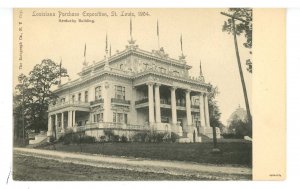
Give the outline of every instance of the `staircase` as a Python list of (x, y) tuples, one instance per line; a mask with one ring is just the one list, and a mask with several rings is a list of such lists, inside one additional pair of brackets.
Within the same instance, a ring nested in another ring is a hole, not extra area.
[(45, 132), (43, 132), (39, 133), (38, 135), (36, 135), (34, 140), (29, 140), (29, 147), (34, 147), (38, 146), (43, 143), (46, 142), (47, 142), (47, 136)]

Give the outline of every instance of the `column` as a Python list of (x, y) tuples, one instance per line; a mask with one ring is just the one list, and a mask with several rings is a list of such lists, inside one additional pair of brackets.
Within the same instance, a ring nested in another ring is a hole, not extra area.
[(208, 104), (208, 98), (206, 93), (204, 96), (205, 109), (205, 113), (206, 127), (210, 127), (209, 111)]
[(63, 134), (65, 130), (64, 125), (64, 114), (62, 111), (61, 116), (61, 125), (62, 129), (61, 131)]
[(103, 109), (104, 107), (103, 116), (103, 122), (113, 122), (113, 113), (111, 109), (111, 98), (116, 94), (113, 94), (117, 91), (112, 91), (116, 89), (110, 87), (113, 87), (113, 85), (110, 85), (109, 82), (105, 82), (102, 88), (103, 88), (103, 96), (104, 100)]
[(58, 135), (57, 137), (58, 129), (58, 115), (56, 112), (55, 117), (55, 137), (57, 140)]
[(191, 103), (190, 94), (190, 90), (186, 90), (185, 92), (186, 98), (186, 108), (187, 124), (189, 126), (193, 125), (192, 124), (191, 108)]
[(56, 112), (55, 117), (55, 124), (56, 130), (57, 132), (58, 122), (58, 114)]
[(149, 123), (154, 123), (154, 106), (153, 91), (153, 83), (149, 83), (147, 84), (148, 86), (148, 96), (149, 112)]
[(199, 97), (199, 101), (200, 115), (200, 121), (201, 127), (204, 127), (206, 123), (205, 122), (205, 115), (204, 110), (205, 112), (204, 107), (204, 100), (203, 93), (200, 93)]
[(68, 128), (71, 128), (72, 126), (72, 111), (68, 111)]
[(155, 87), (155, 110), (156, 116), (155, 114), (156, 119), (156, 123), (161, 123), (161, 116), (160, 101), (160, 84), (156, 84)]
[(47, 136), (52, 136), (52, 120), (51, 115), (48, 115), (48, 129)]
[(175, 87), (171, 87), (171, 100), (172, 116), (172, 122), (173, 124), (177, 124), (177, 117), (176, 102), (176, 89)]
[(72, 119), (72, 126), (74, 127), (76, 123), (75, 124), (75, 119), (76, 111), (74, 111), (76, 110), (72, 111), (72, 116), (73, 114)]

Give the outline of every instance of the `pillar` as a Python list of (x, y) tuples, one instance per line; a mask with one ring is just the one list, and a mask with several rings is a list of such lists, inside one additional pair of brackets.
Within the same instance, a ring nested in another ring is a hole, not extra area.
[(172, 117), (172, 122), (173, 124), (177, 124), (177, 117), (176, 102), (176, 89), (175, 87), (171, 87), (171, 101)]
[(75, 124), (75, 119), (76, 111), (74, 111), (76, 110), (72, 111), (72, 116), (73, 114), (72, 119), (72, 125), (74, 128)]
[(58, 122), (58, 114), (56, 112), (55, 117), (55, 124), (56, 130), (57, 132)]
[(206, 93), (204, 96), (205, 110), (205, 119), (206, 127), (210, 127), (209, 111), (208, 102), (208, 98)]
[(154, 123), (154, 106), (153, 91), (153, 83), (149, 83), (147, 84), (148, 86), (148, 96), (149, 112), (149, 123)]
[(200, 93), (199, 97), (199, 101), (200, 115), (200, 121), (201, 127), (204, 127), (206, 125), (205, 120), (205, 115), (204, 111), (205, 113), (204, 106), (204, 100), (203, 93)]
[[(128, 115), (132, 118), (130, 118), (130, 122), (128, 123), (133, 124), (137, 124), (138, 122), (138, 116), (137, 111), (135, 107), (135, 103), (131, 103), (131, 114)], [(137, 99), (137, 89), (136, 87), (132, 87), (132, 102), (135, 102)]]
[(190, 94), (190, 90), (186, 90), (185, 92), (186, 98), (186, 108), (187, 124), (189, 126), (193, 125), (192, 124), (191, 108), (191, 103)]
[(156, 84), (155, 87), (155, 110), (156, 116), (155, 114), (156, 119), (156, 123), (161, 123), (161, 116), (160, 101), (160, 84)]
[(71, 128), (72, 126), (72, 111), (68, 111), (68, 128)]
[(53, 133), (52, 128), (52, 119), (51, 115), (48, 115), (48, 129), (47, 136), (52, 136), (52, 131)]
[(64, 125), (64, 114), (62, 111), (61, 116), (61, 125), (62, 129), (61, 131), (63, 134), (65, 130)]
[(113, 113), (111, 109), (111, 100), (112, 96), (114, 96), (115, 91), (111, 91), (110, 87), (114, 85), (110, 85), (109, 82), (105, 82), (102, 88), (103, 88), (103, 96), (104, 100), (103, 109), (104, 107), (103, 114), (103, 122), (113, 122)]

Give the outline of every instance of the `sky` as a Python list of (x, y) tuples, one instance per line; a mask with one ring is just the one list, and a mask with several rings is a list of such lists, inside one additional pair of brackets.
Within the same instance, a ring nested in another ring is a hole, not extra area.
[[(197, 77), (199, 74), (199, 63), (202, 62), (202, 70), (206, 81), (218, 87), (220, 94), (216, 97), (221, 113), (221, 120), (226, 126), (228, 117), (240, 106), (245, 109), (245, 103), (237, 63), (234, 45), (233, 36), (229, 34), (222, 32), (222, 25), (227, 18), (220, 14), (221, 11), (226, 11), (226, 9), (23, 9), (22, 18), (19, 18), (16, 11), (14, 23), (18, 21), (22, 21), (22, 41), (23, 46), (22, 61), (23, 66), (21, 71), (18, 68), (20, 61), (17, 60), (20, 54), (19, 45), (19, 37), (20, 33), (15, 27), (14, 40), (14, 86), (16, 85), (17, 77), (20, 73), (28, 74), (33, 67), (44, 59), (48, 58), (58, 63), (62, 60), (63, 67), (67, 69), (72, 80), (80, 77), (76, 74), (81, 71), (84, 58), (84, 47), (86, 43), (86, 58), (87, 62), (99, 61), (103, 59), (105, 54), (105, 38), (107, 33), (109, 42), (113, 55), (117, 50), (121, 51), (124, 50), (130, 38), (129, 24), (130, 16), (120, 16), (125, 13), (133, 13), (132, 19), (133, 37), (139, 47), (144, 50), (150, 51), (158, 48), (157, 35), (157, 19), (159, 23), (159, 42), (169, 56), (176, 59), (181, 55), (180, 45), (180, 36), (182, 33), (183, 51), (186, 56), (187, 63), (193, 67), (190, 71), (190, 75)], [(250, 58), (249, 49), (244, 48), (242, 44), (245, 40), (243, 36), (239, 36), (238, 40), (241, 60), (251, 109), (252, 75), (246, 70), (245, 63), (246, 59)], [(89, 22), (79, 23), (65, 23), (59, 22), (59, 19), (70, 19), (78, 20), (78, 18), (94, 20), (94, 23)], [(84, 11), (91, 13), (107, 13), (108, 16), (86, 17), (81, 16)], [(62, 16), (59, 18), (59, 11), (66, 14), (70, 13), (79, 13), (79, 16)], [(34, 14), (44, 14), (55, 13), (55, 16), (31, 16)], [(147, 12), (149, 16), (138, 16), (140, 12)], [(116, 12), (118, 16), (111, 16), (112, 11)]]

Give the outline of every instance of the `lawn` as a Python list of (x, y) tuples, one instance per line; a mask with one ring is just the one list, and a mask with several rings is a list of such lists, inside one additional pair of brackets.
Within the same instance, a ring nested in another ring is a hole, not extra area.
[[(241, 166), (248, 167), (252, 167), (252, 143), (243, 141), (239, 142), (223, 141), (218, 143), (218, 147), (221, 149), (222, 153), (220, 154), (212, 154), (211, 151), (213, 147), (213, 144), (209, 142), (210, 143), (103, 143), (85, 144), (81, 144), (81, 149), (79, 144), (64, 145), (60, 143), (59, 144), (55, 144), (55, 149), (60, 151), (75, 152), (82, 152), (86, 153), (121, 156), (144, 158), (148, 159), (167, 160), (171, 160), (192, 162), (208, 164), (223, 165)], [(42, 148), (46, 149), (53, 150), (54, 146), (50, 145)]]
[(53, 160), (44, 159), (14, 154), (13, 178), (14, 180), (29, 181), (95, 181), (120, 181), (125, 180), (129, 181), (146, 180), (208, 180), (208, 178), (200, 178), (188, 176), (180, 176), (157, 173), (145, 172), (138, 172), (127, 170), (119, 170), (108, 168), (102, 168), (89, 166), (70, 163), (61, 162)]

